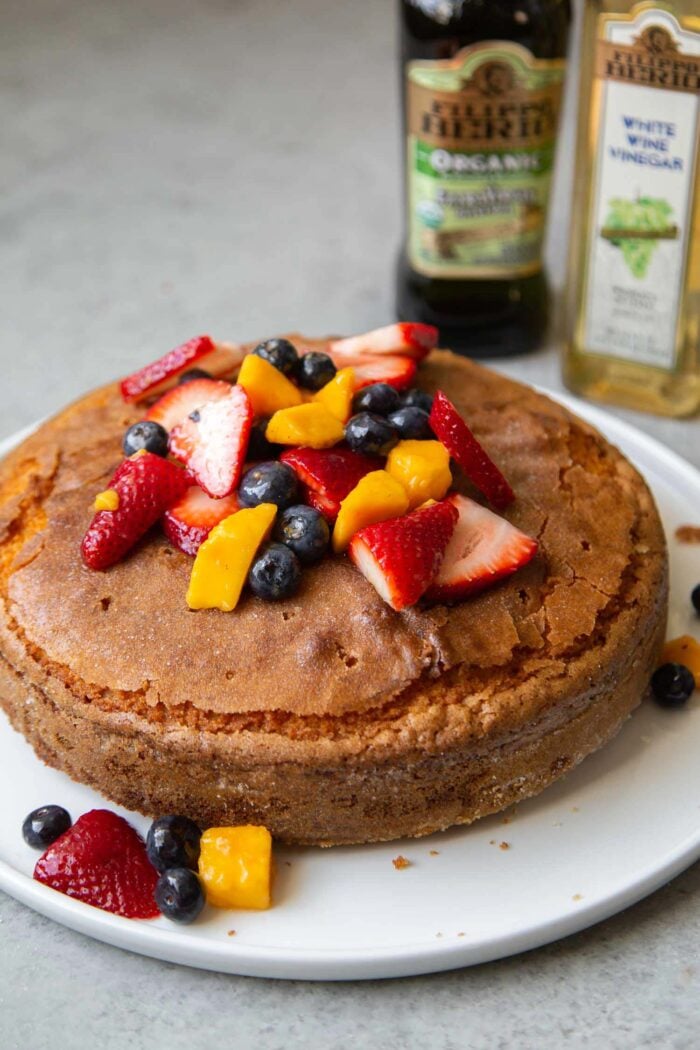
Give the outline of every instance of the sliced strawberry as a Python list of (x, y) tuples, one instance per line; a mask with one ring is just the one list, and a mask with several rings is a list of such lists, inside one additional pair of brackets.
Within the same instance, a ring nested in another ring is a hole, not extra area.
[(95, 570), (104, 570), (121, 559), (127, 552), (165, 512), (167, 508), (181, 497), (188, 485), (185, 472), (172, 462), (149, 452), (141, 452), (123, 462), (112, 477), (108, 487), (118, 494), (118, 506), (113, 510), (103, 510), (96, 513), (82, 541), (82, 557), (88, 567)]
[(213, 527), (239, 509), (238, 497), (234, 493), (221, 499), (212, 499), (198, 486), (190, 486), (181, 499), (167, 510), (162, 521), (164, 532), (171, 543), (185, 553), (194, 556)]
[(293, 468), (300, 482), (307, 489), (307, 501), (332, 521), (337, 517), (340, 503), (366, 474), (382, 468), (383, 462), (375, 457), (367, 456), (342, 448), (319, 450), (306, 447), (300, 447), (282, 452), (280, 460)]
[(411, 513), (360, 529), (351, 540), (349, 548), (350, 558), (386, 602), (397, 611), (415, 604), (429, 586), (438, 571), (458, 518), (457, 510), (451, 502), (443, 501), (417, 510)]
[(438, 573), (426, 596), (432, 600), (456, 600), (483, 590), (499, 580), (510, 575), (530, 561), (538, 551), (538, 543), (505, 520), (479, 504), (461, 495), (453, 494), (447, 500), (458, 510), (459, 518)]
[(338, 368), (352, 367), (354, 371), (354, 382), (355, 390), (380, 382), (386, 383), (400, 390), (410, 387), (416, 374), (417, 364), (413, 358), (405, 355), (379, 355), (367, 353), (359, 353), (331, 352), (330, 356)]
[(252, 404), (242, 386), (227, 386), (227, 396), (206, 402), (189, 414), (185, 420), (173, 428), (170, 434), (169, 449), (172, 455), (186, 464), (188, 473), (210, 497), (219, 498), (227, 496), (237, 487), (245, 460), (253, 417)]
[(170, 351), (162, 357), (122, 380), (120, 386), (123, 399), (128, 402), (137, 401), (160, 394), (170, 386), (174, 385), (181, 374), (194, 366), (206, 369), (213, 376), (232, 375), (241, 363), (246, 351), (236, 344), (226, 343), (215, 343), (209, 336), (205, 335), (194, 338)]
[(163, 426), (167, 431), (171, 431), (176, 425), (185, 421), (190, 414), (209, 401), (222, 400), (229, 395), (231, 388), (229, 383), (215, 379), (199, 378), (183, 384), (167, 392), (149, 408), (145, 418), (156, 422)]
[(418, 361), (424, 359), (437, 344), (439, 335), (438, 329), (433, 326), (420, 323), (402, 322), (376, 329), (364, 334), (331, 341), (329, 345), (329, 353), (344, 355), (370, 355), (402, 354), (412, 357)]
[(515, 496), (508, 482), (478, 441), (452, 403), (442, 391), (438, 391), (434, 398), (429, 420), (432, 430), (470, 480), (497, 509), (503, 509), (512, 502)]
[(80, 817), (75, 824), (50, 845), (35, 865), (34, 878), (55, 890), (103, 910), (129, 918), (150, 919), (160, 915), (153, 896), (159, 875), (148, 859), (144, 843), (136, 831), (120, 816), (108, 810), (92, 810)]

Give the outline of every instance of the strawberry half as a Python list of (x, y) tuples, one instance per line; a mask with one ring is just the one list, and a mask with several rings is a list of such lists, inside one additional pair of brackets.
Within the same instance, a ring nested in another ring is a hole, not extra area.
[(209, 371), (213, 376), (231, 375), (241, 363), (245, 352), (243, 348), (235, 344), (225, 343), (216, 343), (207, 335), (196, 337), (168, 352), (162, 357), (122, 380), (120, 384), (120, 388), (123, 399), (128, 402), (136, 401), (159, 394), (175, 383), (181, 374), (196, 365)]
[(164, 532), (171, 544), (187, 554), (194, 556), (212, 528), (239, 509), (238, 497), (234, 493), (221, 499), (212, 499), (198, 486), (190, 486), (181, 499), (166, 511), (162, 521)]
[(452, 502), (444, 501), (417, 510), (409, 514), (360, 529), (350, 541), (349, 552), (352, 561), (387, 603), (396, 611), (414, 605), (427, 589), (438, 571), (458, 518), (458, 513)]
[(109, 912), (129, 918), (150, 919), (160, 915), (153, 896), (159, 875), (148, 859), (144, 843), (136, 831), (120, 816), (108, 810), (92, 810), (82, 816), (44, 852), (35, 865), (34, 879), (64, 894)]
[(418, 361), (424, 359), (437, 344), (439, 335), (438, 329), (433, 326), (420, 323), (402, 322), (376, 329), (364, 334), (331, 341), (328, 348), (332, 356), (335, 352), (341, 355), (370, 355), (402, 354), (412, 357)]
[(354, 368), (354, 386), (356, 391), (380, 381), (401, 390), (406, 389), (412, 385), (417, 369), (417, 363), (413, 358), (405, 355), (376, 355), (364, 353), (329, 352), (338, 369), (349, 367)]
[(114, 510), (103, 510), (96, 513), (83, 539), (81, 549), (84, 562), (90, 569), (103, 570), (120, 560), (163, 514), (167, 508), (181, 497), (188, 485), (186, 472), (168, 460), (149, 452), (141, 452), (123, 462), (112, 477), (108, 487), (118, 494), (118, 507)]
[(200, 378), (176, 387), (166, 393), (149, 408), (145, 418), (157, 422), (169, 432), (178, 424), (184, 422), (190, 414), (209, 401), (221, 400), (230, 394), (231, 385), (223, 381), (204, 378)]
[(227, 397), (206, 402), (192, 412), (184, 421), (173, 428), (170, 434), (169, 449), (172, 455), (186, 464), (190, 476), (212, 498), (225, 498), (237, 487), (245, 461), (253, 417), (252, 404), (242, 386), (227, 386)]
[(341, 448), (318, 450), (306, 447), (300, 447), (282, 452), (280, 460), (292, 467), (306, 491), (307, 501), (331, 521), (335, 520), (340, 508), (340, 503), (366, 474), (382, 468), (382, 460)]
[(497, 581), (510, 575), (528, 563), (538, 551), (538, 542), (526, 535), (503, 518), (464, 496), (454, 494), (447, 498), (458, 512), (458, 520), (436, 577), (426, 594), (428, 599), (444, 601), (460, 599), (483, 590)]
[(438, 391), (434, 398), (429, 420), (432, 430), (469, 479), (497, 509), (503, 509), (511, 503), (515, 496), (508, 482), (478, 441), (452, 403), (442, 391)]

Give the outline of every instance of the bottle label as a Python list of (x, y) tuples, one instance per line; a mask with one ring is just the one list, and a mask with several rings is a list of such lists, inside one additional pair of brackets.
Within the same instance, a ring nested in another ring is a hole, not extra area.
[(542, 245), (554, 156), (555, 138), (565, 64), (563, 60), (537, 60), (528, 49), (514, 43), (495, 41), (465, 47), (449, 60), (411, 61), (407, 67), (408, 256), (413, 269), (428, 276), (442, 278), (507, 278), (533, 274), (541, 268)]
[(590, 234), (585, 270), (583, 344), (589, 352), (673, 370), (682, 327), (681, 309), (692, 234), (693, 195), (698, 175), (698, 135), (700, 128), (700, 34), (685, 30), (671, 13), (646, 4), (637, 6), (630, 16), (599, 16), (591, 131), (597, 137), (597, 156), (590, 216)]

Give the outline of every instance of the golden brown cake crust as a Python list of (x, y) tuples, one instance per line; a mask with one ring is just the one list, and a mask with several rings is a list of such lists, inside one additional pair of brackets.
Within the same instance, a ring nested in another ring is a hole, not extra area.
[(447, 352), (435, 352), (420, 372), (421, 387), (445, 389), (508, 477), (518, 497), (506, 517), (541, 541), (541, 554), (512, 579), (465, 603), (393, 613), (345, 558), (327, 560), (307, 573), (295, 598), (273, 605), (248, 596), (234, 614), (187, 610), (184, 598), (191, 561), (155, 533), (108, 573), (93, 573), (81, 564), (78, 545), (92, 514), (91, 501), (119, 463), (122, 431), (139, 413), (123, 405), (113, 385), (89, 395), (43, 426), (0, 465), (0, 600), (0, 702), (44, 759), (127, 806), (150, 813), (184, 811), (206, 825), (254, 819), (287, 841), (328, 843), (369, 841), (421, 834), (483, 815), (539, 790), (609, 738), (642, 697), (664, 635), (667, 587), (665, 543), (656, 509), (644, 482), (625, 459), (589, 426), (540, 394)]

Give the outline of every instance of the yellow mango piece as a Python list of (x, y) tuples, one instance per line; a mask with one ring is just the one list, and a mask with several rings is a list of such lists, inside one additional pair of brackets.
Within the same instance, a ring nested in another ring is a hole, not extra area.
[(244, 359), (238, 375), (238, 382), (245, 390), (251, 402), (255, 416), (270, 417), (278, 410), (302, 404), (302, 397), (299, 389), (280, 371), (264, 359), (253, 354), (248, 354)]
[(224, 519), (213, 528), (198, 550), (192, 569), (186, 600), (190, 609), (217, 608), (225, 612), (235, 609), (249, 570), (258, 549), (270, 533), (276, 516), (277, 506), (266, 503), (253, 508), (242, 509)]
[(338, 419), (343, 423), (347, 422), (352, 413), (352, 405), (354, 390), (354, 370), (351, 366), (338, 371), (333, 379), (314, 395), (313, 400), (322, 404)]
[(208, 902), (215, 907), (226, 908), (264, 909), (271, 907), (271, 895), (272, 839), (266, 827), (247, 825), (212, 828), (204, 831), (201, 840), (198, 866)]
[(317, 449), (329, 448), (344, 439), (344, 425), (322, 404), (314, 402), (280, 410), (273, 415), (266, 428), (266, 436), (269, 441), (283, 445), (306, 446)]
[(378, 470), (365, 475), (341, 503), (339, 513), (334, 526), (332, 541), (334, 552), (340, 552), (345, 550), (354, 534), (365, 526), (403, 515), (408, 509), (408, 497), (403, 486), (384, 470)]
[(425, 440), (402, 440), (392, 449), (387, 459), (386, 469), (389, 474), (403, 485), (408, 495), (410, 510), (416, 508), (428, 500), (441, 500), (452, 484), (452, 477), (449, 465), (449, 453), (439, 441)]
[(114, 511), (118, 509), (120, 502), (119, 493), (113, 489), (107, 489), (97, 494), (95, 498), (94, 507), (94, 511)]
[(694, 676), (696, 689), (700, 689), (700, 644), (691, 636), (685, 635), (669, 641), (665, 645), (662, 652), (661, 663), (673, 662), (686, 666)]

